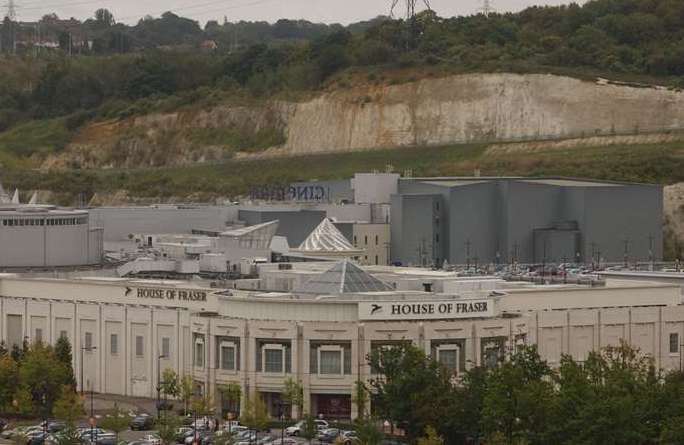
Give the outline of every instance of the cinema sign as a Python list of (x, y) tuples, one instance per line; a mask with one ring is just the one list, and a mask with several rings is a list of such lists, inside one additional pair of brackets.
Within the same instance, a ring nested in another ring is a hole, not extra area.
[(438, 319), (454, 319), (491, 317), (495, 316), (493, 299), (465, 299), (462, 300), (421, 301), (417, 302), (403, 301), (371, 302), (373, 303), (361, 302), (358, 305), (359, 320), (415, 320)]

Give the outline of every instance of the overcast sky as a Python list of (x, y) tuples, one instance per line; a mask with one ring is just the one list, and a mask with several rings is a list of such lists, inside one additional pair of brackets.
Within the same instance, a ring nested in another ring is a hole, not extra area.
[[(81, 19), (89, 18), (97, 8), (105, 7), (113, 12), (116, 20), (132, 24), (145, 15), (159, 16), (162, 12), (170, 10), (180, 15), (196, 19), (202, 24), (211, 19), (222, 20), (225, 15), (229, 21), (242, 20), (262, 20), (273, 22), (281, 18), (298, 19), (306, 19), (314, 22), (339, 23), (348, 23), (388, 14), (392, 0), (188, 0), (14, 0), (17, 7), (18, 20), (32, 20), (54, 11), (61, 17), (75, 17)], [(484, 0), (430, 0), (431, 7), (441, 16), (469, 15), (477, 12)], [(498, 12), (517, 11), (534, 4), (556, 5), (569, 2), (560, 0), (491, 0), (492, 5)], [(419, 0), (420, 6), (425, 5)], [(405, 0), (399, 0), (400, 4)]]

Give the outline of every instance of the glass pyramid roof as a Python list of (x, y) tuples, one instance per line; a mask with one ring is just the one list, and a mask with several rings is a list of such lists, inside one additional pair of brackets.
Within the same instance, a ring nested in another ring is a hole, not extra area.
[(344, 260), (337, 263), (327, 271), (319, 275), (312, 278), (303, 284), (296, 292), (309, 294), (326, 295), (333, 295), (349, 293), (380, 292), (390, 291), (394, 290), (390, 285), (371, 275), (349, 260)]

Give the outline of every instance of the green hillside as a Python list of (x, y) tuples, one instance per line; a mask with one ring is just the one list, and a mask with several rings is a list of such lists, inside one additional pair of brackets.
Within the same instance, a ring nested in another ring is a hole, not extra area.
[[(321, 26), (299, 22), (220, 24), (212, 22), (203, 29), (197, 23), (169, 13), (131, 27), (117, 23), (101, 11), (95, 19), (82, 23), (100, 41), (92, 49), (84, 48), (71, 58), (59, 50), (32, 57), (30, 51), (18, 56), (2, 55), (0, 77), (0, 177), (9, 186), (57, 190), (66, 202), (77, 193), (109, 192), (125, 188), (134, 196), (234, 196), (245, 193), (251, 186), (302, 179), (344, 177), (356, 171), (383, 170), (388, 163), (398, 171), (411, 169), (414, 175), (469, 175), (478, 167), (483, 174), (512, 175), (558, 175), (668, 183), (682, 180), (682, 144), (598, 147), (494, 156), (485, 154), (483, 145), (381, 151), (246, 162), (230, 161), (220, 164), (132, 171), (109, 170), (83, 171), (76, 160), (68, 165), (76, 170), (48, 173), (35, 171), (50, 154), (60, 153), (87, 126), (98, 121), (120, 121), (133, 116), (195, 108), (202, 109), (224, 103), (247, 103), (280, 98), (294, 99), (371, 83), (380, 86), (457, 73), (498, 71), (554, 73), (590, 78), (605, 76), (614, 79), (655, 83), (678, 89), (684, 82), (684, 0), (592, 0), (581, 6), (533, 7), (514, 13), (442, 18), (427, 10), (410, 21), (382, 19), (347, 26)], [(233, 131), (208, 133), (199, 131), (188, 136), (193, 144), (231, 145), (248, 152), (281, 141), (280, 133), (267, 132), (248, 137)], [(230, 44), (236, 25), (250, 37), (239, 45)], [(196, 46), (208, 38), (220, 43), (214, 51), (199, 51)], [(9, 35), (0, 29), (0, 37), (6, 40)], [(13, 46), (3, 40), (5, 51)]]
[(250, 187), (268, 184), (286, 184), (296, 180), (348, 178), (356, 172), (377, 170), (384, 171), (389, 164), (397, 172), (410, 170), (414, 176), (473, 175), (476, 168), (484, 175), (564, 176), (655, 183), (684, 182), (684, 141), (667, 144), (591, 147), (498, 155), (486, 154), (484, 145), (460, 145), (445, 147), (413, 148), (249, 161), (229, 161), (224, 163), (186, 167), (131, 170), (80, 170), (48, 173), (9, 171), (2, 177), (5, 185), (26, 190), (41, 188), (60, 192), (65, 204), (70, 204), (77, 194), (83, 192), (90, 196), (95, 193), (110, 193), (126, 189), (132, 196), (159, 198), (182, 197), (192, 195), (197, 199), (210, 199), (218, 197), (236, 197), (248, 193)]

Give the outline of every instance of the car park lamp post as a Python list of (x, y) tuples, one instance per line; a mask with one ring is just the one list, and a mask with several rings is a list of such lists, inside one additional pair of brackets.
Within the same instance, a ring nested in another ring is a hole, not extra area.
[(228, 425), (228, 433), (229, 437), (232, 437), (232, 422), (234, 418), (234, 416), (233, 412), (229, 412), (227, 413)]
[(289, 406), (286, 402), (280, 401), (277, 404), (279, 416), (281, 431), (281, 438), (280, 445), (284, 445), (284, 434), (285, 426), (284, 426), (285, 408), (287, 406)]
[[(95, 346), (84, 346), (79, 349), (81, 349), (80, 373), (81, 387), (81, 391), (82, 397), (84, 394), (84, 351), (92, 352), (98, 348)], [(90, 387), (90, 418), (89, 420), (91, 428), (91, 442), (94, 438), (94, 433), (95, 419), (93, 416), (93, 388), (91, 382)]]
[(160, 405), (161, 401), (160, 396), (161, 393), (160, 360), (167, 357), (163, 354), (157, 357), (157, 412), (157, 418), (161, 420)]

